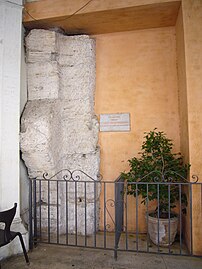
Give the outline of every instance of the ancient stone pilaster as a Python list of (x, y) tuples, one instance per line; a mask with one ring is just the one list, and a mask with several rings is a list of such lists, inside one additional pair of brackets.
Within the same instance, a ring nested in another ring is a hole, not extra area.
[[(52, 175), (62, 169), (67, 169), (71, 170), (80, 169), (87, 173), (96, 180), (99, 173), (99, 150), (97, 146), (98, 140), (98, 122), (94, 112), (95, 70), (95, 41), (87, 36), (65, 36), (52, 31), (42, 30), (32, 30), (26, 38), (28, 74), (28, 101), (23, 114), (21, 122), (21, 144), (22, 156), (28, 169), (30, 177), (41, 177), (45, 171)], [(72, 209), (68, 219), (69, 232), (75, 232), (75, 218), (74, 205), (75, 199), (69, 198), (69, 207)], [(65, 231), (63, 216), (64, 206), (64, 193), (61, 190), (59, 200), (61, 214), (60, 219), (60, 232)], [(93, 199), (88, 198), (89, 215), (92, 219)], [(81, 216), (78, 232), (83, 233), (84, 220)], [(82, 215), (82, 197), (80, 197), (80, 204), (78, 204), (78, 214)], [(55, 203), (55, 190), (52, 188), (52, 198)], [(44, 217), (46, 215), (47, 208), (43, 206)], [(43, 202), (47, 203), (47, 197), (45, 197)], [(52, 220), (56, 217), (53, 211)], [(88, 234), (94, 231), (90, 228)], [(88, 221), (93, 222), (93, 219)]]

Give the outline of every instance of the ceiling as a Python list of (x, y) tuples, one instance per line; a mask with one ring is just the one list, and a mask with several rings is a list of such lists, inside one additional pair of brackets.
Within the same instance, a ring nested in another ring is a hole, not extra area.
[(76, 13), (70, 10), (61, 10), (61, 6), (58, 5), (61, 0), (56, 0), (57, 4), (55, 7), (47, 5), (48, 0), (28, 3), (25, 6), (25, 10), (23, 24), (29, 30), (35, 28), (49, 29), (55, 27), (61, 28), (68, 34), (87, 34), (92, 35), (116, 32), (128, 31), (142, 29), (171, 26), (175, 25), (181, 2), (179, 1), (171, 1), (166, 2), (163, 0), (155, 1), (157, 0), (149, 1), (139, 0), (139, 3), (148, 2), (151, 4), (137, 5), (137, 0), (133, 0), (136, 5), (132, 5), (130, 1), (125, 0), (125, 4), (127, 1), (129, 4), (122, 5), (110, 7), (104, 7), (104, 0), (103, 0), (103, 7), (98, 6), (92, 7)]

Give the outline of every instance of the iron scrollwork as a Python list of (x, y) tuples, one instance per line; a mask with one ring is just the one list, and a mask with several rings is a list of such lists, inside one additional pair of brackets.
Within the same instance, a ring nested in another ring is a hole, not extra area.
[(83, 174), (86, 178), (92, 181), (98, 181), (98, 182), (102, 180), (102, 177), (99, 173), (97, 176), (97, 180), (92, 177), (83, 171), (79, 169), (71, 171), (68, 169), (63, 169), (51, 176), (50, 177), (48, 172), (45, 172), (43, 175), (43, 179), (48, 180), (58, 179), (58, 176), (62, 175), (61, 178), (62, 180), (66, 181), (70, 181), (77, 182), (81, 180)]
[(186, 178), (180, 174), (176, 172), (171, 170), (170, 171), (160, 172), (162, 171), (158, 171), (154, 170), (156, 171), (152, 171), (146, 175), (141, 178), (139, 182), (143, 182), (150, 176), (154, 175), (153, 177), (153, 181), (157, 183), (160, 182), (175, 182), (175, 180), (171, 177), (173, 176), (167, 176), (168, 173), (171, 174), (176, 177), (177, 176), (185, 182), (190, 183), (197, 183), (199, 179), (197, 175), (191, 175), (192, 181), (190, 181)]

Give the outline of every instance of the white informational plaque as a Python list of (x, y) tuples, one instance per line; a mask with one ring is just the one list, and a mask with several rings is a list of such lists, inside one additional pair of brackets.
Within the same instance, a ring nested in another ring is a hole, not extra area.
[(100, 131), (103, 132), (126, 132), (130, 131), (130, 113), (117, 113), (115, 114), (100, 114)]

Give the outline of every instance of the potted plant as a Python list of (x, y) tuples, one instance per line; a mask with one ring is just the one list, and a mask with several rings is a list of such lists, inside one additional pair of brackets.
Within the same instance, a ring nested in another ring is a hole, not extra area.
[(123, 178), (127, 181), (127, 194), (135, 196), (140, 194), (142, 198), (142, 203), (146, 204), (149, 201), (157, 200), (157, 204), (156, 208), (153, 212), (148, 212), (148, 232), (152, 242), (161, 246), (167, 246), (173, 243), (177, 232), (178, 220), (178, 215), (171, 210), (176, 207), (177, 201), (181, 200), (181, 204), (183, 208), (183, 213), (185, 213), (187, 202), (187, 198), (185, 193), (179, 193), (179, 183), (186, 182), (187, 175), (190, 165), (188, 164), (184, 164), (180, 153), (172, 153), (173, 144), (171, 139), (167, 138), (164, 132), (157, 131), (157, 129), (153, 129), (155, 130), (145, 133), (144, 142), (143, 142), (139, 158), (135, 157), (129, 160), (130, 170), (128, 173), (122, 173)]

